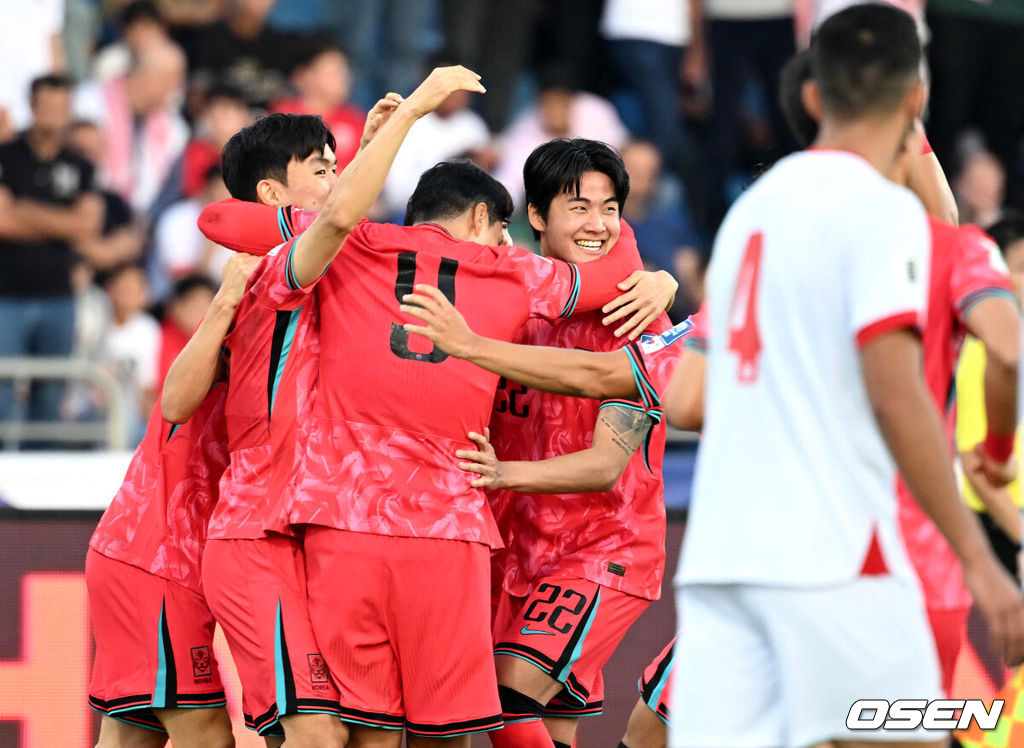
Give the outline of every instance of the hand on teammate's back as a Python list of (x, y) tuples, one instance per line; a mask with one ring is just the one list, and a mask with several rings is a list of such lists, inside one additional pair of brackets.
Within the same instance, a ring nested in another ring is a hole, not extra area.
[(245, 292), (249, 278), (263, 257), (244, 253), (233, 253), (223, 267), (221, 285), (217, 295), (228, 305), (232, 307), (237, 306)]
[(463, 66), (436, 67), (430, 74), (405, 101), (405, 104), (416, 117), (421, 117), (435, 110), (454, 92), (461, 90), (485, 94), (486, 90), (480, 83), (480, 76)]
[(403, 296), (400, 310), (422, 320), (426, 325), (405, 324), (404, 328), (407, 332), (422, 335), (430, 340), (444, 352), (456, 358), (466, 358), (476, 337), (461, 314), (438, 289), (422, 284), (417, 284), (414, 288), (415, 293)]
[(963, 565), (964, 582), (988, 622), (993, 646), (1004, 657), (1008, 666), (1013, 667), (1024, 662), (1024, 599), (1018, 587), (992, 554), (988, 553), (974, 561)]
[(625, 292), (601, 309), (605, 313), (614, 312), (602, 319), (605, 326), (631, 315), (628, 319), (613, 332), (617, 337), (629, 333), (629, 339), (634, 340), (667, 309), (672, 305), (678, 288), (678, 282), (666, 271), (660, 270), (656, 272), (636, 271), (618, 285), (619, 289)]
[(496, 490), (504, 487), (503, 478), (502, 464), (498, 459), (494, 449), (489, 440), (489, 429), (485, 428), (483, 435), (475, 432), (469, 432), (468, 436), (479, 447), (474, 450), (457, 450), (454, 455), (462, 461), (458, 463), (459, 468), (467, 472), (477, 474), (471, 482), (472, 487)]

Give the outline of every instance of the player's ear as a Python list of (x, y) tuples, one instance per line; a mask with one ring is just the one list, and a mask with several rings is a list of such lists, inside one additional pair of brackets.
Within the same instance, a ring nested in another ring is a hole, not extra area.
[(279, 207), (289, 204), (284, 200), (284, 186), (277, 180), (268, 178), (259, 181), (256, 188), (258, 201), (264, 204)]
[(478, 202), (473, 209), (471, 217), (473, 233), (479, 236), (484, 234), (490, 226), (488, 206), (483, 202)]
[(529, 223), (534, 230), (543, 233), (546, 229), (546, 223), (536, 206), (531, 203), (527, 205)]
[(922, 115), (926, 98), (927, 88), (924, 82), (919, 80), (912, 86), (905, 99), (908, 112), (913, 120), (919, 119)]
[(816, 122), (820, 123), (822, 119), (822, 105), (819, 86), (812, 78), (803, 83), (801, 90), (801, 100), (807, 112)]

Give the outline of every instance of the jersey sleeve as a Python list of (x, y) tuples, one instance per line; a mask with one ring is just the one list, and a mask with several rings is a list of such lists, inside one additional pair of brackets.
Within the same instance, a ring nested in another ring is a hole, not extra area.
[(257, 266), (249, 280), (249, 290), (259, 305), (272, 310), (293, 310), (303, 305), (317, 284), (317, 281), (303, 288), (295, 280), (292, 261), (295, 246), (302, 236), (291, 239), (271, 250)]
[(950, 276), (951, 298), (960, 321), (964, 322), (972, 309), (982, 300), (996, 296), (1003, 296), (1015, 301), (1006, 266), (995, 242), (980, 229), (974, 226), (961, 226), (958, 231), (960, 246), (955, 258)]
[(275, 247), (306, 230), (318, 214), (287, 206), (282, 208), (234, 199), (229, 199), (212, 203), (203, 209), (198, 220), (199, 230), (214, 243), (235, 251), (259, 255), (266, 254)]
[(548, 319), (565, 318), (577, 313), (596, 310), (615, 298), (622, 292), (616, 286), (634, 271), (643, 269), (632, 228), (623, 220), (619, 239), (605, 257), (579, 265), (543, 257), (521, 249), (512, 248), (507, 257), (522, 276), (530, 307), (530, 316)]
[(926, 215), (918, 200), (909, 193), (900, 193), (878, 205), (871, 216), (858, 224), (857, 231), (849, 234), (850, 240), (846, 248), (846, 280), (850, 331), (860, 348), (880, 335), (902, 328), (921, 329), (925, 318), (930, 264), (930, 235)]
[(641, 383), (652, 394), (651, 400), (660, 403), (660, 397), (666, 390), (683, 352), (691, 347), (691, 342), (699, 335), (704, 335), (704, 340), (700, 344), (699, 353), (706, 353), (706, 315), (699, 312), (680, 323), (657, 335), (642, 335), (639, 340), (625, 349), (630, 359), (638, 390), (642, 392)]

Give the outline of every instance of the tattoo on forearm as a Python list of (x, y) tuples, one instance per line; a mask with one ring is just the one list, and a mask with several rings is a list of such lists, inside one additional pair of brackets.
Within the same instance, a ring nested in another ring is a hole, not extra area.
[(631, 455), (643, 442), (652, 425), (651, 419), (642, 411), (614, 406), (604, 407), (600, 412), (599, 424), (608, 429), (611, 435), (612, 442), (627, 455)]

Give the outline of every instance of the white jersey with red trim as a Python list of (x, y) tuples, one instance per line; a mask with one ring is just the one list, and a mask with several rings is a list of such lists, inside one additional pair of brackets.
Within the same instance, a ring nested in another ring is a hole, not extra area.
[(913, 577), (898, 533), (893, 490), (894, 464), (872, 412), (861, 369), (860, 348), (877, 335), (902, 327), (920, 328), (926, 306), (930, 243), (925, 211), (912, 193), (887, 181), (863, 159), (849, 152), (811, 151), (787, 157), (763, 176), (730, 210), (716, 238), (708, 279), (710, 330), (704, 437), (698, 456), (694, 494), (677, 583), (744, 583), (800, 586), (844, 583), (863, 573), (895, 572)]

